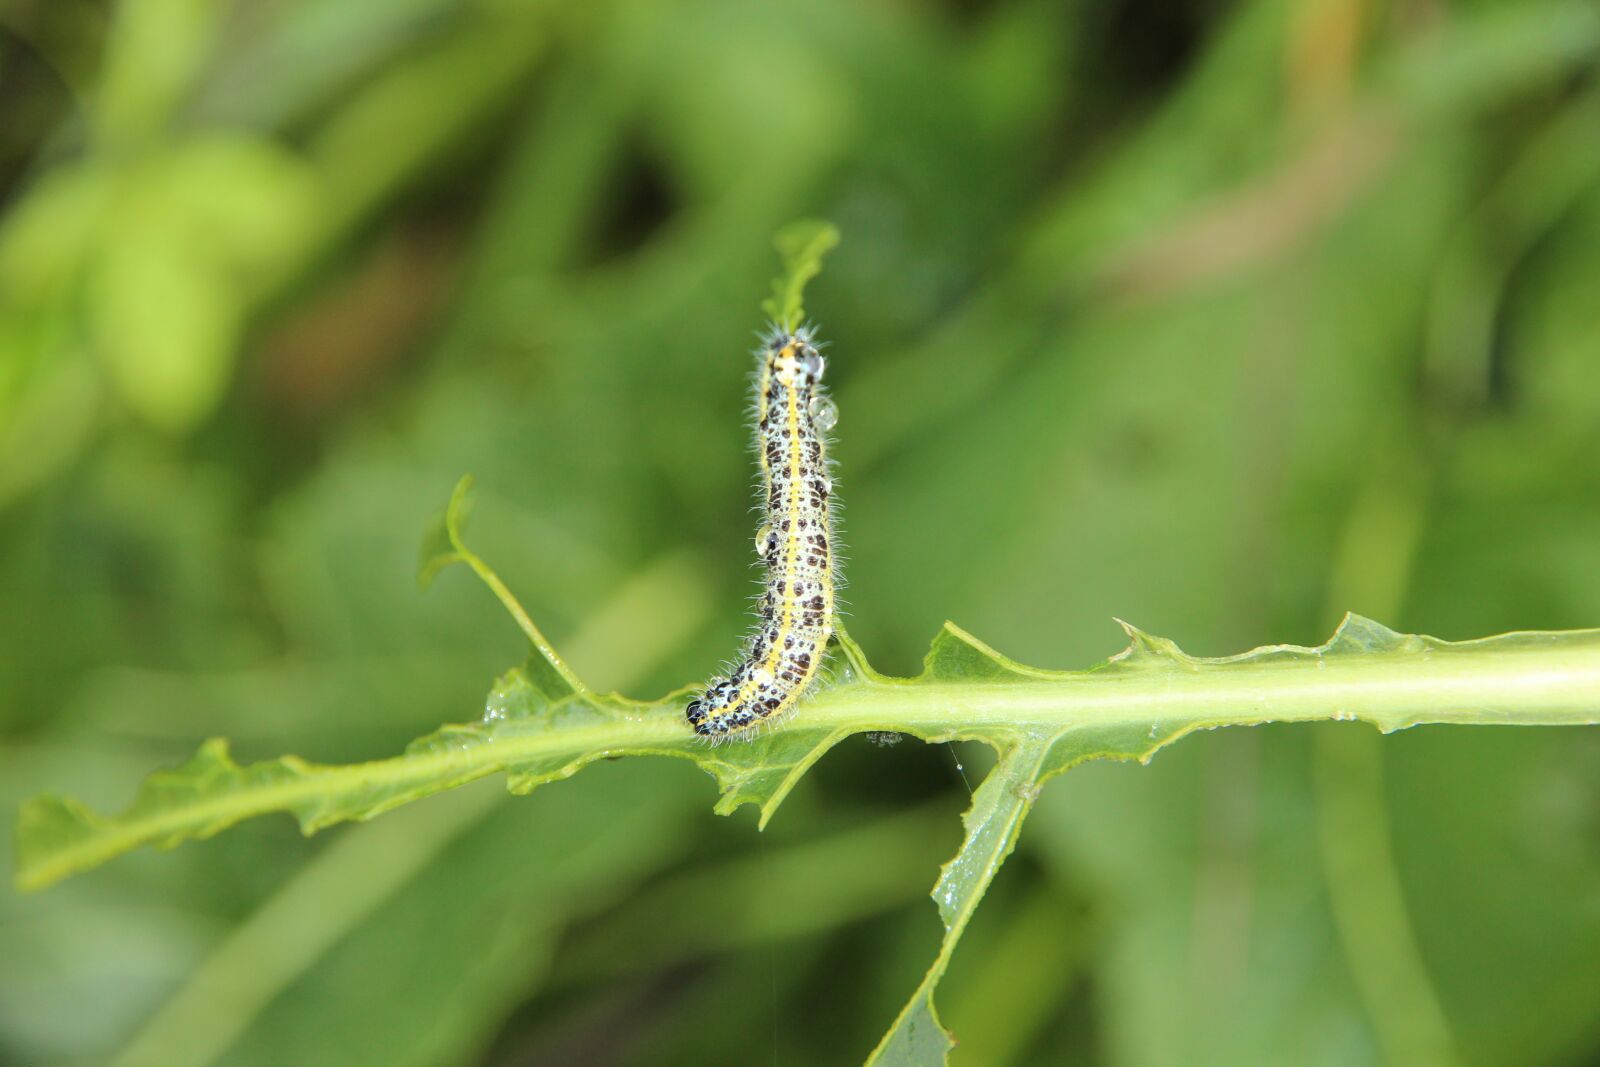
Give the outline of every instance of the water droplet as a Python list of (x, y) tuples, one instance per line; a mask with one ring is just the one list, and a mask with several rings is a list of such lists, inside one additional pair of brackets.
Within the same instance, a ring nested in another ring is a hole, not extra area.
[(808, 410), (811, 417), (818, 431), (825, 433), (830, 431), (837, 425), (839, 418), (837, 406), (830, 398), (823, 396), (816, 396), (811, 399)]
[(764, 559), (768, 555), (769, 544), (774, 532), (773, 527), (769, 524), (763, 524), (755, 534), (755, 544), (757, 555)]
[(485, 723), (494, 723), (505, 720), (509, 717), (508, 699), (506, 694), (497, 690), (490, 693), (487, 699), (481, 721)]

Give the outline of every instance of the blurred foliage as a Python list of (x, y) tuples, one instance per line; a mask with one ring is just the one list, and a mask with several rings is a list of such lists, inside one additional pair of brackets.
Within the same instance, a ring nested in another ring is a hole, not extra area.
[[(946, 615), (1026, 662), (1075, 666), (1115, 649), (1114, 613), (1203, 653), (1323, 636), (1343, 608), (1446, 637), (1600, 622), (1600, 301), (1600, 13), (1586, 0), (859, 4), (276, 0), (11, 0), (0, 17), (0, 797), (59, 789), (114, 808), (149, 766), (179, 761), (206, 734), (234, 736), (241, 755), (361, 760), (482, 707), (483, 682), (519, 654), (519, 635), (460, 567), (419, 596), (411, 577), (418, 535), (463, 469), (480, 477), (476, 541), (584, 678), (648, 694), (697, 678), (736, 645), (749, 578), (745, 359), (775, 230), (797, 216), (834, 218), (846, 236), (806, 300), (831, 339), (853, 632), (887, 669), (906, 671)], [(967, 798), (950, 750), (856, 741), (824, 760), (758, 840), (748, 819), (716, 820), (702, 774), (633, 760), (509, 803), (487, 785), (307, 842), (284, 819), (173, 852), (138, 856), (37, 897), (0, 896), (0, 1062), (331, 1064), (854, 1062), (892, 1018), (939, 941), (925, 897)], [(1416, 730), (1354, 755), (1318, 740), (1339, 727), (1283, 727), (1195, 738), (1150, 766), (1085, 767), (1050, 788), (954, 962), (941, 1001), (960, 1063), (1381, 1064), (1410, 1047), (1443, 1064), (1578, 1064), (1600, 1056), (1600, 739), (1592, 732)], [(1400, 894), (1413, 965), (1377, 954), (1348, 921), (1353, 853), (1378, 862)], [(1370, 996), (1398, 974), (1439, 1026)]]

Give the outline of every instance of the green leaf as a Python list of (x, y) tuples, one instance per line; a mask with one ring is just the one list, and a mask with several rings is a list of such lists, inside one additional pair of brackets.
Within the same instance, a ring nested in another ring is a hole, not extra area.
[(171, 431), (187, 431), (216, 408), (230, 379), (242, 314), (239, 297), (206, 256), (199, 254), (189, 236), (171, 218), (141, 212), (120, 219), (115, 237), (106, 243), (89, 283), (87, 301), (97, 348), (109, 376), (128, 406), (147, 422)]
[(214, 412), (232, 378), (240, 335), (249, 309), (283, 267), (299, 258), (311, 237), (319, 210), (319, 185), (302, 161), (262, 140), (219, 135), (196, 139), (115, 172), (113, 210), (104, 216), (87, 271), (85, 304), (96, 350), (124, 402), (144, 420), (171, 431), (187, 431)]
[(178, 107), (185, 91), (195, 80), (207, 58), (224, 6), (212, 0), (136, 0), (119, 7), (117, 18), (111, 21), (97, 107), (93, 111), (99, 136), (113, 146), (124, 147), (152, 139)]
[(418, 583), (421, 588), (427, 589), (439, 573), (454, 563), (462, 563), (467, 561), (460, 551), (461, 537), (471, 510), (471, 492), (474, 482), (473, 476), (468, 474), (461, 477), (454, 489), (446, 509), (438, 521), (425, 537), (422, 545), (418, 569)]
[(1014, 848), (1023, 820), (1038, 794), (1048, 744), (1034, 740), (1008, 747), (974, 794), (972, 804), (963, 817), (965, 833), (960, 852), (942, 868), (933, 895), (946, 930), (938, 955), (915, 993), (868, 1060), (868, 1065), (920, 1065), (943, 1062), (954, 1043), (938, 1018), (932, 998), (964, 929), (1001, 864)]
[(823, 257), (840, 243), (839, 229), (829, 223), (811, 220), (793, 222), (778, 233), (775, 242), (783, 261), (783, 272), (773, 279), (771, 297), (761, 303), (761, 308), (771, 321), (786, 330), (794, 330), (804, 321), (803, 292), (807, 283), (820, 272)]
[(1362, 719), (1387, 732), (1422, 723), (1592, 724), (1600, 721), (1600, 630), (1516, 633), (1458, 643), (1395, 632), (1369, 620), (1350, 615), (1322, 647), (1270, 646), (1232, 657), (1200, 658), (1126, 624), (1129, 646), (1101, 665), (1082, 671), (1041, 670), (1015, 663), (950, 624), (937, 636), (918, 677), (893, 679), (874, 671), (853, 641), (841, 630), (827, 686), (810, 698), (795, 719), (748, 742), (708, 745), (691, 732), (680, 713), (689, 689), (647, 703), (593, 692), (569, 671), (496, 576), (461, 540), (471, 481), (462, 479), (423, 563), (425, 574), (457, 561), (469, 563), (505, 603), (535, 646), (527, 664), (504, 675), (490, 693), (481, 721), (442, 727), (391, 759), (347, 766), (315, 765), (292, 756), (242, 767), (231, 759), (226, 742), (213, 738), (185, 765), (150, 776), (124, 814), (108, 819), (65, 797), (41, 796), (23, 805), (18, 824), (17, 886), (34, 890), (144, 844), (166, 847), (212, 835), (240, 820), (273, 811), (293, 814), (307, 834), (341, 821), (361, 820), (492, 773), (504, 772), (510, 790), (520, 795), (596, 761), (631, 754), (691, 759), (718, 780), (720, 814), (755, 804), (763, 826), (799, 778), (834, 744), (857, 731), (893, 731), (935, 740), (960, 738), (985, 742), (996, 750), (999, 762), (975, 793), (961, 850), (943, 869), (933, 893), (946, 929), (939, 955), (869, 1062), (887, 1064), (939, 1062), (950, 1045), (931, 998), (967, 923), (1011, 849), (1045, 779), (1089, 758), (1147, 759), (1167, 744), (1192, 730), (1273, 722)]

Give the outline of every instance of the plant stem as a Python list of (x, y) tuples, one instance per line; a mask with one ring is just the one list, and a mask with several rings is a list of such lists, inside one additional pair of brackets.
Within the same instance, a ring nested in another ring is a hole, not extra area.
[(557, 723), (544, 717), (446, 729), (401, 756), (355, 765), (323, 766), (292, 759), (242, 768), (232, 765), (221, 742), (210, 742), (189, 772), (211, 784), (107, 820), (65, 801), (38, 801), (23, 810), (17, 884), (35, 889), (140, 845), (212, 834), (238, 820), (272, 811), (294, 811), (308, 832), (353, 817), (366, 818), (424, 795), (506, 769), (519, 774), (519, 790), (569, 775), (592, 760), (635, 753), (691, 758), (719, 774), (765, 758), (774, 744), (792, 752), (816, 745), (805, 766), (837, 739), (866, 730), (906, 732), (934, 741), (968, 737), (1000, 747), (1051, 740), (1045, 776), (1087, 758), (1145, 758), (1191, 730), (1272, 722), (1364, 719), (1388, 731), (1423, 723), (1567, 725), (1600, 723), (1600, 631), (1514, 634), (1455, 644), (1394, 634), (1357, 619), (1320, 650), (1278, 646), (1220, 660), (1188, 657), (1169, 644), (1138, 634), (1130, 650), (1096, 670), (1046, 673), (1009, 664), (951, 628), (940, 640), (966, 643), (952, 654), (987, 656), (988, 672), (947, 681), (948, 674), (914, 680), (853, 677), (811, 697), (796, 717), (752, 746), (710, 750), (686, 727), (678, 697)]

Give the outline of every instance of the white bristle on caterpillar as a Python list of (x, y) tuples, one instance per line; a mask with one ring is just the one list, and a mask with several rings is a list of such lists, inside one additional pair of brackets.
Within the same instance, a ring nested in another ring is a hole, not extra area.
[(792, 331), (774, 326), (757, 352), (755, 431), (761, 475), (763, 521), (757, 533), (757, 553), (766, 569), (765, 589), (757, 601), (758, 627), (746, 645), (744, 655), (727, 677), (712, 679), (703, 695), (686, 706), (687, 719), (699, 735), (716, 738), (744, 731), (791, 710), (816, 678), (833, 626), (836, 574), (830, 501), (832, 488), (824, 436), (837, 422), (837, 411), (820, 386), (827, 364), (808, 326)]

